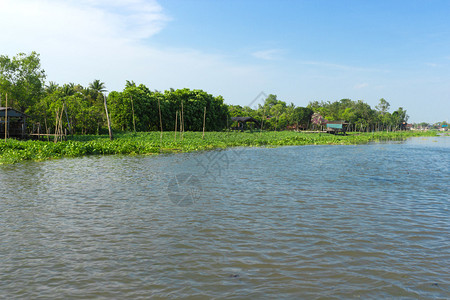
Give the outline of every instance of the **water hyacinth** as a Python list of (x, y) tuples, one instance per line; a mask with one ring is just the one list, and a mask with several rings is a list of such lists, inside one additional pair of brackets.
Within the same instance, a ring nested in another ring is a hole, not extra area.
[(127, 155), (150, 155), (162, 153), (170, 153), (200, 151), (219, 149), (231, 147), (258, 147), (300, 145), (347, 145), (362, 144), (376, 141), (401, 140), (414, 136), (424, 136), (437, 135), (433, 132), (418, 132), (412, 131), (390, 132), (359, 133), (344, 135), (335, 135), (320, 133), (311, 133), (287, 131), (277, 132), (270, 131), (266, 132), (206, 132), (204, 139), (201, 132), (187, 132), (183, 133), (183, 140), (179, 135), (175, 140), (173, 132), (164, 132), (162, 139), (159, 132), (123, 133), (116, 134), (115, 139), (111, 141), (107, 135), (82, 135), (69, 137), (68, 140), (56, 143), (44, 141), (22, 141), (10, 139), (6, 141), (0, 141), (0, 164), (10, 164), (28, 160), (35, 161), (40, 161), (65, 157), (71, 158), (89, 155), (112, 155), (116, 154)]

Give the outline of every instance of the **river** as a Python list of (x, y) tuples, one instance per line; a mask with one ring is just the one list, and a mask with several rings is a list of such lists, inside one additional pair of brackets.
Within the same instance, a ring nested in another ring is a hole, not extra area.
[(65, 299), (78, 298), (123, 299), (174, 298), (209, 299), (272, 299), (425, 298), (450, 298), (450, 214), (449, 209), (450, 159), (450, 137), (411, 138), (407, 141), (351, 146), (302, 146), (271, 148), (240, 148), (217, 151), (153, 156), (97, 156), (0, 166), (0, 299)]

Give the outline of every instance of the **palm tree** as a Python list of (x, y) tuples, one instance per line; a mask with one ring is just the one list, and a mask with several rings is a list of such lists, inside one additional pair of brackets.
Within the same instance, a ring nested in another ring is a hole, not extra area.
[(52, 81), (50, 81), (48, 85), (45, 88), (46, 92), (49, 94), (51, 94), (59, 88), (59, 85), (56, 83)]
[(98, 93), (102, 93), (106, 91), (106, 88), (105, 83), (100, 81), (101, 80), (96, 79), (91, 83), (89, 84), (89, 88), (93, 90)]
[(113, 140), (113, 136), (111, 128), (110, 120), (109, 118), (106, 100), (105, 94), (104, 96), (103, 92), (107, 91), (104, 83), (97, 79), (90, 83), (89, 88), (95, 92), (93, 93), (101, 94), (103, 95), (105, 110), (108, 127), (109, 132), (110, 140)]
[(126, 83), (125, 88), (136, 87), (136, 83), (133, 81), (126, 80)]
[(68, 84), (64, 84), (62, 87), (62, 91), (64, 95), (65, 96), (71, 96), (75, 94), (75, 90), (74, 87), (75, 87), (74, 83), (70, 83)]

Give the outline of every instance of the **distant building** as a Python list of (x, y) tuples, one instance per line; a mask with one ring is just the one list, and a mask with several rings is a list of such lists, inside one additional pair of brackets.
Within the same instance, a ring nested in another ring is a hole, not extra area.
[(24, 138), (26, 135), (26, 120), (29, 116), (24, 113), (10, 107), (6, 108), (7, 107), (0, 107), (0, 138), (3, 138), (5, 135), (5, 119), (7, 116), (7, 129), (8, 137)]
[(235, 130), (239, 130), (244, 131), (242, 130), (247, 129), (247, 123), (253, 123), (257, 126), (259, 126), (259, 122), (255, 119), (251, 117), (233, 117), (231, 118), (233, 122), (237, 122), (238, 126), (236, 127), (232, 127), (231, 129)]
[(328, 134), (329, 133), (335, 134), (338, 133), (343, 133), (345, 134), (348, 128), (349, 123), (343, 120), (338, 120), (336, 121), (327, 121), (326, 125)]

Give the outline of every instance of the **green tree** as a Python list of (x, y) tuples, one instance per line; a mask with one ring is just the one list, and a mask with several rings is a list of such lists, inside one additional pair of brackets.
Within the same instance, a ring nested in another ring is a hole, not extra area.
[(388, 103), (384, 98), (381, 98), (379, 101), (379, 103), (375, 108), (383, 115), (388, 112), (388, 111), (390, 107), (389, 101)]
[(285, 126), (286, 121), (284, 117), (283, 122), (280, 122), (280, 118), (281, 118), (285, 111), (286, 107), (285, 103), (276, 103), (278, 104), (274, 104), (270, 109), (270, 114), (275, 117), (274, 127), (275, 131), (279, 128), (282, 128), (284, 124)]
[(106, 91), (106, 88), (105, 83), (100, 81), (100, 80), (97, 79), (93, 81), (93, 82), (89, 84), (89, 88), (98, 93), (102, 93)]
[(41, 67), (39, 55), (35, 52), (31, 52), (31, 54), (20, 53), (11, 59), (8, 56), (0, 55), (0, 93), (8, 93), (9, 105), (25, 112), (38, 101), (43, 91), (44, 81), (46, 77), (45, 71)]
[(59, 88), (59, 85), (56, 83), (52, 81), (50, 81), (45, 87), (45, 93), (47, 94), (51, 94)]
[(391, 119), (391, 123), (394, 128), (398, 130), (399, 129), (404, 129), (404, 127), (409, 117), (406, 113), (406, 109), (405, 111), (402, 107), (399, 107), (397, 110), (392, 113)]
[(309, 108), (303, 107), (297, 107), (294, 109), (293, 120), (294, 122), (297, 126), (298, 128), (298, 125), (302, 125), (304, 127), (308, 127), (310, 123), (311, 118), (313, 114), (313, 110)]

